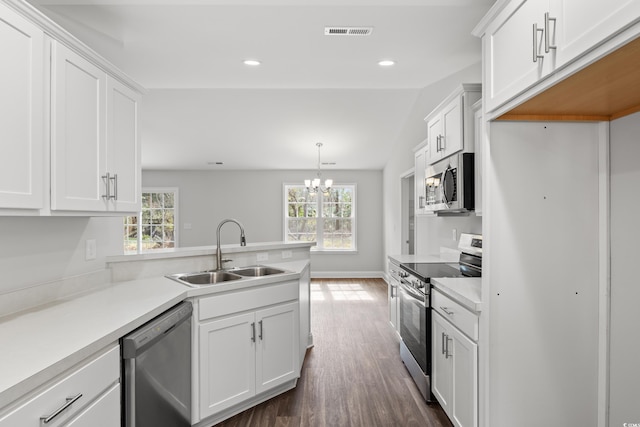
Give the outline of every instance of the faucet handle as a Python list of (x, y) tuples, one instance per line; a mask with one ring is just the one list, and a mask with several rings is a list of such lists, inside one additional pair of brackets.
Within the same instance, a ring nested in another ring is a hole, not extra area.
[(232, 259), (222, 259), (221, 262), (223, 263), (232, 262)]

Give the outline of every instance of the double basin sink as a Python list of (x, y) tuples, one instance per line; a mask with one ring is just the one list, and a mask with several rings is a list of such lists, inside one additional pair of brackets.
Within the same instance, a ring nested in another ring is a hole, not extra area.
[(167, 277), (185, 285), (193, 287), (205, 286), (248, 278), (259, 277), (287, 273), (287, 271), (276, 268), (259, 265), (246, 267), (236, 268), (229, 270), (214, 270), (192, 273), (180, 273), (167, 276)]

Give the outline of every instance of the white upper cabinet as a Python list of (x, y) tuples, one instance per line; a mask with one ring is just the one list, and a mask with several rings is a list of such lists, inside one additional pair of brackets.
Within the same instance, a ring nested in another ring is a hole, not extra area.
[(44, 207), (44, 153), (45, 149), (44, 128), (44, 34), (42, 30), (4, 5), (0, 3), (0, 55), (2, 59), (0, 69), (0, 138), (0, 145), (2, 152), (0, 159), (0, 208), (31, 209), (40, 209)]
[(100, 215), (138, 212), (141, 204), (141, 159), (138, 126), (142, 88), (110, 64), (24, 2), (13, 1), (0, 4), (0, 54), (2, 58), (0, 69), (0, 146), (4, 150), (0, 160), (0, 215)]
[(515, 0), (510, 2), (487, 28), (485, 32), (483, 65), (485, 69), (485, 92), (483, 100), (487, 111), (491, 111), (498, 107), (520, 92), (532, 85), (542, 77), (551, 71), (551, 65), (540, 52), (544, 52), (544, 15), (549, 9), (549, 0)]
[(483, 38), (483, 63), (485, 78), (484, 104), (486, 112), (493, 112), (542, 80), (572, 64), (578, 59), (629, 26), (638, 22), (640, 18), (640, 0), (612, 0), (608, 1), (588, 0), (512, 0), (497, 2), (494, 8), (473, 33)]
[(62, 44), (54, 42), (52, 48), (52, 95), (51, 184), (52, 190), (51, 209), (56, 210), (68, 210), (97, 211), (106, 210), (108, 181), (104, 178), (106, 173), (106, 73)]
[(471, 106), (481, 98), (481, 84), (463, 84), (451, 94), (424, 119), (427, 123), (428, 132), (428, 140), (426, 154), (426, 167), (459, 151), (473, 151), (473, 129), (474, 121)]
[(106, 118), (107, 128), (107, 172), (111, 181), (109, 186), (110, 194), (110, 209), (121, 212), (138, 212), (141, 208), (141, 193), (140, 143), (138, 131), (138, 124), (141, 95), (111, 77), (107, 76), (107, 114)]
[(640, 0), (609, 0), (605, 1), (565, 0), (550, 0), (549, 18), (551, 19), (548, 25), (549, 31), (550, 45), (556, 45), (555, 51), (557, 67), (565, 65), (620, 30), (640, 19)]

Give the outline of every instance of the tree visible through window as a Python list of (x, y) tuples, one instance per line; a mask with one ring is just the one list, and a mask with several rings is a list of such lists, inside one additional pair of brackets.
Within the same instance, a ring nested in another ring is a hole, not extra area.
[(303, 185), (285, 185), (285, 242), (317, 242), (315, 250), (336, 251), (351, 251), (356, 250), (355, 220), (355, 197), (356, 189), (355, 185), (334, 185), (329, 192), (310, 194)]
[(177, 213), (177, 189), (168, 190), (160, 189), (156, 190), (149, 189), (142, 192), (142, 209), (140, 215), (124, 217), (124, 253), (135, 253), (160, 249), (172, 248), (176, 247), (176, 230), (175, 226)]

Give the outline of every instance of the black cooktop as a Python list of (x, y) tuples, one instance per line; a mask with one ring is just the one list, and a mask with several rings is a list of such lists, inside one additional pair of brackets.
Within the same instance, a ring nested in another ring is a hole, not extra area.
[(412, 274), (426, 283), (430, 283), (431, 278), (445, 278), (468, 277), (475, 277), (481, 275), (478, 272), (465, 266), (464, 264), (454, 263), (404, 263), (400, 265), (402, 269)]

